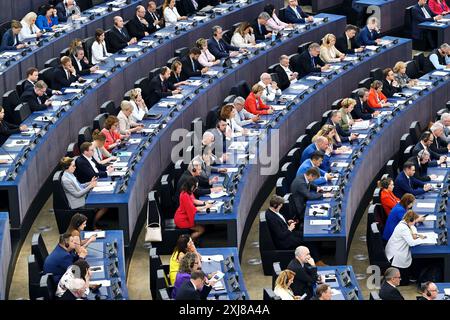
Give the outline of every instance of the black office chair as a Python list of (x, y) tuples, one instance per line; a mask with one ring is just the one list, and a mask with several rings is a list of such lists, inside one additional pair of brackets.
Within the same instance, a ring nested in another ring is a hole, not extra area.
[(296, 141), (294, 147), (298, 148), (303, 151), (305, 149), (311, 144), (311, 138), (309, 135), (305, 134), (302, 134)]
[(380, 297), (378, 292), (376, 291), (370, 291), (369, 296), (369, 300), (383, 300)]
[(2, 40), (4, 34), (4, 32), (5, 34), (7, 30), (10, 29), (11, 25), (11, 21), (7, 21), (0, 24), (0, 36)]
[(384, 247), (380, 231), (376, 222), (372, 220), (371, 222), (368, 216), (367, 234), (366, 232), (367, 238), (367, 245), (370, 265), (375, 265), (379, 266), (381, 270), (382, 275), (386, 269), (390, 267), (390, 264), (386, 256)]
[(374, 204), (381, 204), (380, 195), (381, 189), (377, 187), (377, 189), (376, 187), (373, 193), (372, 200), (373, 205)]
[(16, 86), (16, 90), (17, 94), (19, 97), (21, 96), (23, 92), (23, 88), (25, 83), (27, 80), (28, 79), (23, 79), (18, 82), (17, 82)]
[(412, 146), (408, 146), (404, 151), (402, 157), (402, 159), (401, 168), (407, 160), (413, 156), (413, 153), (414, 145), (410, 145)]
[(237, 96), (235, 95), (229, 95), (224, 99), (223, 104), (223, 105), (232, 104), (233, 104), (234, 100)]
[(134, 86), (134, 88), (140, 88), (141, 90), (141, 94), (144, 100), (144, 101), (149, 98), (150, 94), (150, 80), (148, 77), (144, 77), (135, 81)]
[(436, 121), (440, 120), (443, 114), (448, 112), (448, 109), (447, 108), (443, 108), (441, 109), (436, 112), (435, 121)]
[(241, 80), (234, 86), (230, 89), (230, 93), (228, 94), (233, 95), (240, 96), (244, 98), (245, 98), (250, 94), (251, 90), (250, 86), (249, 85), (245, 80)]
[(21, 123), (28, 118), (31, 114), (32, 113), (28, 103), (22, 103), (18, 105), (17, 105), (14, 110), (15, 122), (16, 124), (20, 124)]
[(173, 219), (175, 212), (177, 208), (176, 203), (179, 202), (174, 199), (176, 192), (176, 187), (174, 184), (174, 180), (171, 174), (166, 174), (161, 177), (159, 188), (161, 211), (163, 214), (162, 221), (164, 226), (175, 228), (175, 225)]
[(82, 45), (84, 50), (85, 56), (88, 59), (89, 63), (92, 63), (92, 46), (95, 40), (95, 36), (90, 36), (92, 37), (88, 37), (82, 40)]
[(56, 68), (60, 66), (60, 59), (59, 57), (55, 57), (48, 60), (44, 63), (44, 67), (47, 68), (51, 67)]
[(339, 110), (341, 107), (341, 103), (343, 99), (341, 98), (336, 100), (332, 103), (331, 108), (333, 110)]
[(413, 121), (410, 126), (409, 128), (409, 132), (412, 140), (415, 145), (419, 140), (422, 132), (422, 130), (419, 121)]
[(273, 81), (277, 83), (277, 84), (280, 83), (279, 77), (277, 73), (270, 73), (271, 79)]
[[(175, 162), (173, 172), (174, 185), (175, 189), (177, 188), (179, 179), (186, 169), (187, 168), (187, 164), (184, 163), (182, 159)], [(176, 199), (176, 202), (178, 206), (178, 199)], [(188, 141), (190, 141), (189, 139)]]
[(260, 247), (259, 247), (263, 268), (264, 275), (271, 275), (274, 262), (278, 261), (287, 266), (287, 265), (294, 257), (294, 250), (277, 250), (274, 243), (268, 226), (266, 220), (265, 212), (260, 212), (259, 231), (259, 241)]
[(269, 67), (267, 70), (268, 73), (274, 73), (276, 72), (275, 69), (277, 65), (278, 67), (279, 63), (274, 63), (276, 64), (273, 64), (270, 66)]
[(40, 281), (42, 274), (42, 269), (39, 265), (34, 255), (29, 255), (27, 260), (28, 264), (28, 282), (29, 296), (30, 300), (35, 300), (43, 295), (41, 293), (40, 290)]
[(157, 291), (157, 284), (156, 286), (157, 280), (157, 271), (162, 268), (163, 269), (165, 274), (169, 274), (169, 265), (163, 265), (159, 255), (157, 253), (157, 249), (155, 248), (150, 248), (149, 253), (149, 277), (150, 291), (152, 295), (152, 297), (156, 297)]
[(61, 50), (60, 53), (60, 58), (65, 57), (63, 56), (68, 56), (70, 55), (69, 50), (69, 48), (65, 48)]
[(232, 35), (233, 35), (231, 30), (224, 30), (222, 34), (222, 38), (226, 43), (230, 44), (231, 42)]
[(290, 150), (286, 156), (286, 162), (290, 162), (294, 164), (297, 168), (300, 166), (300, 162), (301, 156), (303, 150), (301, 148), (295, 147)]
[(242, 21), (240, 21), (235, 23), (234, 23), (230, 29), (232, 33), (233, 35), (235, 31), (242, 23)]
[(149, 75), (148, 76), (150, 82), (154, 77), (160, 73), (160, 69), (162, 68), (157, 67), (159, 68), (155, 68), (149, 71)]
[(4, 120), (10, 123), (15, 123), (17, 124), (14, 115), (14, 109), (19, 105), (20, 101), (18, 93), (16, 90), (9, 90), (3, 94), (2, 101), (5, 114)]
[(365, 88), (370, 89), (370, 87), (373, 81), (373, 78), (369, 77), (367, 78), (366, 78), (362, 80), (358, 83), (358, 88)]
[(369, 207), (368, 212), (368, 216), (372, 217), (370, 219), (374, 218), (374, 222), (378, 223), (378, 228), (382, 234), (385, 225), (386, 223), (387, 216), (381, 204), (371, 204)]
[[(94, 3), (93, 4), (93, 0), (77, 0), (76, 2), (82, 12), (89, 9), (93, 7)], [(98, 3), (98, 1), (95, 2)]]
[(179, 57), (180, 59), (184, 57), (185, 56), (187, 56), (189, 52), (189, 48), (187, 47), (182, 47), (180, 48), (179, 48), (174, 51), (174, 55), (175, 57)]
[(130, 95), (131, 97), (131, 90), (134, 90), (132, 89), (131, 89), (127, 91), (126, 91), (124, 95), (123, 96), (123, 100), (129, 101), (131, 100)]
[(47, 67), (49, 68), (45, 68), (39, 71), (39, 74), (38, 79), (43, 81), (49, 86), (54, 87), (53, 84), (54, 84), (53, 81), (54, 77), (53, 76), (55, 69), (54, 67)]
[(156, 278), (156, 290), (165, 289), (167, 289), (171, 291), (169, 288), (170, 288), (169, 278), (167, 275), (167, 274), (163, 268), (159, 268), (157, 269)]
[(206, 117), (206, 121), (205, 130), (206, 130), (217, 127), (216, 126), (216, 124), (219, 117), (219, 113), (221, 108), (221, 106), (215, 106), (209, 111), (208, 112)]
[(408, 133), (404, 133), (406, 134), (403, 134), (400, 140), (399, 155), (400, 155), (399, 158), (401, 158), (401, 156), (406, 148), (414, 143), (412, 139), (410, 134)]
[(164, 289), (160, 289), (157, 291), (156, 300), (174, 300), (170, 298), (170, 292), (168, 288), (162, 288)]
[(108, 116), (108, 113), (103, 113), (96, 116), (93, 121), (93, 130), (95, 131), (96, 129), (100, 131), (104, 128), (104, 124)]
[(263, 288), (263, 300), (272, 300), (274, 301), (281, 300), (281, 298), (275, 294), (271, 288)]
[(413, 60), (406, 62), (406, 73), (409, 78), (413, 79), (417, 79), (421, 77), (420, 71), (418, 67), (417, 62)]
[(78, 135), (78, 146), (80, 147), (82, 143), (87, 142), (91, 142), (92, 140), (92, 130), (89, 126), (85, 126), (80, 129)]
[(307, 50), (308, 50), (309, 44), (310, 46), (313, 42), (311, 40), (310, 42), (306, 42), (301, 44), (297, 47), (297, 52), (300, 54)]
[(119, 110), (116, 107), (114, 101), (110, 100), (109, 100), (105, 102), (100, 106), (100, 113), (108, 113), (108, 115), (117, 115)]
[(280, 177), (277, 179), (275, 191), (277, 195), (282, 197), (288, 193), (289, 193), (290, 185), (288, 184), (288, 180), (287, 178), (283, 176), (284, 177)]
[(52, 274), (45, 274), (41, 277), (40, 282), (40, 292), (42, 293), (41, 297), (43, 297), (43, 299), (47, 301), (51, 301), (55, 300), (56, 286), (55, 282), (54, 282)]
[(286, 8), (284, 7), (282, 8), (280, 8), (278, 12), (278, 17), (281, 21), (286, 22), (285, 19), (285, 12)]
[(328, 119), (329, 119), (331, 114), (333, 110), (328, 110), (324, 112), (322, 116), (321, 124), (322, 126), (327, 123)]
[(426, 73), (424, 69), (425, 60), (425, 56), (423, 52), (419, 52), (421, 53), (417, 53), (413, 56), (413, 60), (416, 62), (420, 72), (420, 76), (424, 75)]
[(375, 68), (370, 71), (370, 77), (371, 77), (375, 80), (377, 80), (382, 81), (384, 77), (383, 76), (383, 70), (380, 68)]
[(73, 142), (69, 144), (66, 151), (66, 156), (72, 158), (73, 158), (80, 155), (80, 151), (78, 147), (78, 143), (77, 142)]
[(305, 130), (306, 135), (307, 135), (312, 138), (313, 137), (317, 134), (317, 132), (321, 129), (322, 125), (320, 121), (316, 121), (309, 123)]
[(386, 163), (386, 167), (385, 171), (394, 181), (398, 174), (398, 165), (396, 160), (395, 159), (391, 159)]
[(34, 255), (37, 262), (41, 270), (43, 270), (44, 262), (48, 255), (48, 251), (42, 237), (40, 233), (36, 233), (32, 235), (31, 250), (31, 254)]
[(291, 70), (297, 70), (298, 65), (297, 61), (300, 55), (299, 53), (295, 53), (290, 55), (289, 56), (289, 65)]
[(409, 38), (411, 38), (411, 34), (412, 16), (412, 10), (413, 6), (408, 6), (410, 7), (406, 7), (404, 13), (404, 22), (403, 31), (404, 37)]
[(295, 178), (298, 167), (298, 164), (290, 162), (284, 163), (280, 170), (280, 176), (284, 177), (287, 179), (286, 183), (290, 186), (294, 178)]

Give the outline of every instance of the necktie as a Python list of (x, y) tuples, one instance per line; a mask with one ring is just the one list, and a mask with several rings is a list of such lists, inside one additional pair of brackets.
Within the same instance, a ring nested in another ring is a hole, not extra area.
[(224, 46), (222, 46), (220, 41), (218, 41), (219, 49), (221, 51), (225, 51), (223, 47)]
[(351, 48), (351, 41), (348, 37), (347, 39), (347, 44), (349, 51)]
[(300, 13), (298, 12), (297, 7), (293, 9), (298, 19), (302, 18), (301, 17)]
[(314, 57), (311, 57), (311, 63), (313, 68), (315, 68), (315, 64)]
[(165, 83), (163, 80), (161, 83), (162, 88), (162, 92), (167, 92), (167, 88)]
[(260, 24), (258, 23), (259, 30), (260, 34), (264, 33), (262, 32), (262, 28)]
[(425, 7), (422, 7), (422, 10), (425, 16), (425, 18), (429, 19), (430, 18), (431, 18), (430, 14), (428, 12)]
[(270, 92), (269, 93), (269, 88), (270, 87), (266, 86), (266, 91), (268, 96)]
[(120, 31), (125, 38), (126, 38), (126, 35), (124, 29), (123, 31), (123, 27)]
[(191, 58), (192, 67), (193, 71), (196, 71), (195, 65), (193, 60)]
[(68, 81), (70, 78), (69, 72), (67, 70), (66, 73), (66, 77)]
[(39, 96), (37, 96), (37, 98), (38, 104), (42, 104)]
[(409, 186), (412, 188), (411, 183), (411, 181), (409, 177), (407, 177)]

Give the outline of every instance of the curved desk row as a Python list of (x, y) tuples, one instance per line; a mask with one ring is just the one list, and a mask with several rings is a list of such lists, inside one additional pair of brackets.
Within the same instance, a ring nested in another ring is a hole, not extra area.
[[(206, 16), (206, 21), (177, 34), (169, 28), (164, 29), (160, 35), (170, 33), (159, 43), (152, 36), (148, 38), (154, 42), (153, 47), (141, 47), (137, 45), (130, 47), (130, 51), (114, 55), (100, 68), (107, 73), (89, 75), (87, 79), (94, 80), (82, 92), (72, 93), (61, 96), (56, 96), (55, 99), (72, 100), (71, 105), (53, 107), (45, 111), (35, 112), (23, 122), (31, 127), (31, 136), (12, 135), (0, 150), (0, 155), (6, 159), (14, 158), (11, 164), (0, 165), (0, 184), (1, 204), (9, 207), (12, 230), (21, 229), (25, 217), (37, 195), (61, 158), (65, 154), (68, 144), (77, 139), (78, 130), (82, 127), (91, 124), (93, 119), (99, 112), (100, 105), (107, 100), (112, 100), (119, 104), (125, 92), (133, 87), (134, 82), (140, 77), (148, 75), (149, 70), (164, 64), (168, 58), (172, 56), (174, 49), (184, 46), (190, 46), (200, 36), (209, 37), (212, 26), (218, 24), (228, 28), (245, 17), (255, 17), (260, 13), (267, 0), (259, 0), (247, 5), (242, 4), (240, 10), (235, 6), (234, 10), (218, 15), (213, 20)], [(46, 132), (41, 139), (37, 136), (41, 134), (36, 131), (40, 128), (44, 128)], [(125, 243), (130, 242), (126, 231), (125, 236)], [(229, 8), (230, 4), (221, 4), (220, 7)], [(48, 117), (38, 119), (37, 116)], [(143, 202), (138, 205), (143, 207)], [(56, 121), (51, 124), (50, 120)]]

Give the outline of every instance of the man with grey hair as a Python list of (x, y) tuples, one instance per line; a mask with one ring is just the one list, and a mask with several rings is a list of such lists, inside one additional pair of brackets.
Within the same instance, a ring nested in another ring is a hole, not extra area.
[(65, 0), (67, 1), (62, 1), (58, 3), (55, 7), (59, 23), (67, 22), (69, 18), (74, 19), (78, 19), (80, 18), (81, 12), (80, 8), (76, 5), (74, 0)]
[(379, 292), (379, 295), (382, 300), (404, 300), (402, 295), (396, 287), (400, 285), (401, 278), (399, 269), (393, 267), (389, 267), (385, 272), (384, 277), (384, 281)]
[(272, 36), (272, 32), (269, 32), (266, 28), (267, 21), (271, 18), (267, 12), (261, 12), (258, 17), (252, 25), (252, 26), (256, 41), (264, 41), (264, 40), (269, 38)]
[(53, 104), (46, 95), (47, 88), (48, 88), (47, 84), (44, 81), (40, 80), (35, 83), (33, 90), (29, 90), (24, 92), (21, 97), (20, 102), (28, 104), (32, 112), (45, 110)]
[(445, 113), (442, 114), (440, 119), (438, 122), (442, 124), (444, 132), (441, 136), (441, 139), (445, 140), (448, 143), (450, 143), (450, 113), (445, 112)]
[(414, 177), (424, 182), (428, 182), (437, 178), (437, 175), (432, 174), (431, 176), (427, 174), (428, 167), (432, 167), (440, 164), (446, 161), (444, 157), (436, 161), (431, 161), (431, 155), (427, 150), (423, 149), (418, 152), (416, 156), (409, 158), (408, 161), (414, 163), (415, 170)]
[[(323, 283), (322, 277), (317, 273), (317, 269), (315, 261), (311, 255), (309, 248), (305, 246), (298, 246), (295, 251), (295, 258), (291, 260), (287, 267), (288, 270), (295, 272), (295, 276), (291, 288), (295, 296), (301, 296), (306, 295), (305, 300), (310, 300), (313, 296), (313, 288), (315, 284)], [(317, 265), (323, 265), (325, 264), (317, 262)]]
[(128, 32), (124, 26), (123, 18), (119, 16), (116, 16), (113, 18), (114, 26), (109, 33), (109, 39), (108, 43), (111, 49), (110, 51), (113, 53), (123, 49), (129, 45), (131, 45), (137, 42), (137, 38), (129, 36)]
[(127, 26), (130, 36), (135, 38), (139, 40), (148, 35), (156, 31), (156, 27), (152, 24), (151, 24), (145, 19), (146, 13), (145, 7), (139, 4), (136, 8), (136, 13), (134, 17), (129, 21)]
[(251, 123), (255, 123), (256, 122), (260, 119), (260, 115), (255, 115), (249, 112), (245, 109), (245, 99), (239, 96), (234, 99), (233, 104), (236, 110), (235, 118), (234, 119), (238, 125), (242, 127)]
[(329, 64), (325, 64), (319, 57), (320, 51), (320, 45), (317, 43), (313, 43), (309, 45), (308, 50), (306, 50), (298, 56), (294, 57), (291, 63), (295, 66), (294, 71), (298, 72), (298, 78), (303, 77), (311, 73), (319, 73), (327, 70), (331, 67)]
[(214, 26), (212, 29), (213, 34), (212, 38), (208, 40), (208, 49), (212, 55), (218, 59), (226, 58), (231, 57), (235, 57), (241, 52), (247, 52), (248, 50), (244, 48), (239, 48), (228, 44), (222, 39), (223, 35), (223, 31), (222, 27), (218, 26)]
[(358, 119), (369, 120), (369, 119), (377, 117), (379, 115), (380, 111), (376, 111), (370, 107), (368, 105), (369, 90), (366, 88), (359, 88), (357, 91), (356, 104), (351, 114), (354, 119)]
[(424, 64), (424, 72), (428, 73), (429, 72), (433, 70), (441, 70), (447, 67), (450, 67), (450, 47), (447, 43), (443, 43), (439, 48), (433, 50), (428, 57), (428, 58), (425, 59)]
[(261, 96), (264, 102), (270, 102), (274, 101), (277, 95), (279, 95), (278, 96), (282, 94), (281, 89), (279, 89), (277, 84), (274, 80), (273, 82), (271, 76), (269, 73), (262, 73), (260, 77), (260, 81), (257, 83), (260, 85), (264, 88), (264, 90)]
[(145, 19), (146, 19), (150, 26), (153, 26), (155, 31), (163, 27), (164, 27), (164, 21), (160, 14), (157, 11), (157, 6), (155, 2), (156, 1), (149, 1), (147, 6), (147, 10), (145, 15)]
[(430, 130), (433, 136), (434, 136), (434, 140), (430, 147), (429, 147), (432, 152), (435, 152), (442, 155), (446, 155), (450, 150), (450, 144), (445, 140), (441, 138), (444, 133), (444, 127), (441, 122), (436, 122), (431, 126)]
[(278, 76), (279, 81), (278, 85), (281, 90), (285, 90), (289, 87), (291, 83), (297, 82), (298, 72), (293, 72), (293, 71), (290, 66), (290, 60), (288, 56), (286, 55), (281, 55), (279, 60), (279, 64), (275, 66), (274, 71)]

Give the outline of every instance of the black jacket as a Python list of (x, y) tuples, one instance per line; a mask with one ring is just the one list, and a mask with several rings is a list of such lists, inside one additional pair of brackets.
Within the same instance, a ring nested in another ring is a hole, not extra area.
[[(427, 150), (430, 154), (430, 159), (433, 161), (432, 166), (437, 166), (437, 161), (440, 157), (442, 155), (438, 153), (431, 149), (431, 145)], [(423, 145), (422, 144), (420, 140), (414, 147), (412, 151), (413, 156), (417, 156), (420, 151), (424, 149)]]
[(173, 95), (171, 91), (176, 89), (174, 85), (168, 81), (161, 81), (161, 79), (160, 74), (157, 74), (150, 82), (149, 94), (148, 101), (146, 101), (147, 106), (152, 106), (156, 103), (162, 98)]
[[(201, 76), (201, 71), (202, 67), (198, 60), (190, 59), (189, 54), (181, 59), (182, 67), (182, 74), (184, 79), (187, 79), (191, 77), (197, 77)], [(193, 67), (192, 63), (193, 61), (194, 65)]]
[(96, 161), (93, 157), (92, 160), (95, 164), (99, 172), (97, 173), (96, 173), (87, 159), (82, 155), (77, 158), (75, 162), (76, 164), (76, 168), (74, 174), (79, 182), (82, 183), (90, 182), (91, 180), (94, 176), (102, 178), (107, 177), (106, 166), (103, 165), (96, 162)]
[(392, 97), (395, 93), (400, 92), (402, 91), (401, 87), (395, 87), (391, 84), (385, 79), (383, 79), (382, 82), (383, 84), (382, 93), (388, 98)]
[(46, 94), (41, 97), (40, 97), (36, 94), (34, 88), (33, 90), (24, 92), (21, 97), (20, 100), (21, 103), (27, 103), (29, 106), (32, 112), (46, 110), (48, 107), (44, 104), (47, 99)]
[[(155, 20), (152, 15), (152, 14), (149, 13), (147, 9), (146, 13), (145, 18), (150, 25), (150, 28), (154, 27), (155, 29), (151, 32), (155, 32), (157, 29), (154, 25)], [(157, 9), (153, 14), (156, 16), (157, 20), (161, 21), (162, 17), (161, 16), (158, 12)], [(164, 24), (162, 24), (161, 23), (160, 28), (164, 27)]]
[(175, 84), (185, 80), (188, 79), (185, 76), (185, 75), (182, 71), (179, 76), (176, 76), (174, 72), (171, 72), (171, 75), (168, 81), (172, 86), (175, 86)]
[(4, 120), (0, 121), (0, 146), (2, 146), (7, 139), (8, 139), (10, 135), (18, 133), (20, 133), (20, 130), (18, 125), (12, 124), (9, 123)]
[(296, 273), (294, 280), (291, 286), (291, 288), (295, 296), (296, 295), (301, 296), (306, 293), (307, 295), (304, 300), (310, 300), (313, 296), (313, 286), (317, 281), (319, 277), (317, 273), (317, 267), (314, 267), (307, 263), (302, 266), (300, 262), (295, 258), (288, 264), (287, 269), (292, 271)]
[(355, 53), (355, 49), (360, 48), (360, 46), (357, 41), (356, 38), (356, 36), (351, 39), (350, 38), (350, 43), (351, 49), (348, 49), (347, 40), (345, 33), (344, 34), (344, 35), (336, 39), (335, 47), (341, 52), (345, 54), (350, 54)]
[(71, 83), (75, 82), (77, 81), (79, 77), (71, 74), (70, 74), (68, 79), (65, 71), (62, 67), (59, 67), (55, 69), (53, 76), (53, 81), (52, 86), (54, 90), (60, 90), (64, 87), (70, 87)]
[(348, 130), (344, 130), (338, 122), (337, 124), (333, 123), (331, 119), (328, 119), (327, 123), (331, 125), (335, 126), (337, 132), (341, 139), (341, 142), (348, 142), (351, 134), (352, 133)]
[(284, 221), (275, 213), (268, 209), (266, 212), (266, 219), (269, 230), (272, 238), (277, 250), (283, 250), (294, 249), (299, 246), (302, 242), (302, 238), (300, 233), (296, 230), (290, 231), (288, 228), (288, 224)]
[(211, 286), (203, 286), (203, 290), (200, 292), (196, 289), (190, 280), (185, 282), (184, 282), (178, 290), (176, 295), (175, 300), (206, 300), (208, 295), (212, 288)]
[[(198, 187), (194, 193), (194, 194), (197, 199), (202, 196), (204, 196), (210, 194), (210, 191), (211, 185), (209, 184), (209, 180), (204, 178), (200, 176), (197, 176), (196, 178), (198, 182)], [(192, 177), (192, 175), (187, 169), (181, 176), (177, 184), (177, 194), (176, 198), (178, 202), (179, 200), (180, 189), (187, 180), (190, 177)]]
[(90, 64), (85, 62), (82, 60), (80, 61), (81, 69), (79, 67), (74, 56), (72, 55), (71, 54), (72, 65), (74, 66), (77, 76), (89, 75), (91, 73), (90, 69), (93, 65)]
[(183, 15), (188, 16), (195, 14), (196, 12), (200, 7), (199, 2), (198, 0), (196, 1), (198, 5), (197, 10), (195, 8), (193, 2), (192, 4), (192, 0), (179, 0), (181, 1), (177, 2), (177, 9), (181, 10), (180, 11), (180, 15), (183, 16)]
[(413, 163), (415, 167), (415, 172), (414, 177), (424, 182), (427, 182), (431, 180), (431, 179), (427, 174), (427, 170), (430, 162), (423, 164), (420, 163), (417, 156), (415, 156), (410, 158), (409, 157), (408, 161)]
[(317, 186), (311, 183), (308, 183), (303, 174), (295, 177), (290, 187), (290, 191), (292, 195), (292, 199), (293, 199), (291, 207), (291, 212), (296, 213), (295, 215), (299, 221), (303, 221), (305, 212), (306, 202), (309, 200), (317, 200), (322, 199), (323, 195), (318, 193), (310, 191), (317, 191)]
[(404, 300), (403, 296), (401, 294), (398, 289), (392, 286), (389, 283), (385, 282), (384, 281), (379, 292), (379, 295), (382, 300)]
[[(295, 67), (293, 71), (298, 72), (298, 79), (299, 79), (311, 73), (317, 72), (321, 72), (321, 68), (319, 68), (325, 65), (325, 64), (320, 58), (319, 56), (315, 57), (313, 57), (309, 54), (309, 50), (307, 50), (298, 56), (292, 58), (292, 65), (296, 66)], [(313, 67), (313, 62), (311, 61), (314, 61), (314, 65)]]
[(107, 43), (108, 47), (108, 51), (112, 53), (115, 53), (124, 48), (128, 45), (128, 43), (131, 39), (131, 38), (128, 32), (125, 27), (121, 29), (123, 33), (119, 32), (119, 30), (115, 27), (114, 26), (108, 34), (108, 38)]
[(355, 119), (359, 119), (368, 120), (372, 118), (372, 114), (374, 110), (368, 106), (367, 102), (362, 103), (359, 97), (357, 97), (356, 100), (356, 104), (351, 114), (354, 120)]
[[(269, 32), (266, 28), (265, 26), (261, 25), (258, 26), (258, 22), (256, 19), (251, 26), (252, 26), (254, 35), (255, 35), (255, 40), (258, 41), (263, 41), (266, 39), (265, 37)], [(261, 31), (260, 29), (261, 27)]]
[(442, 140), (440, 137), (436, 137), (434, 136), (433, 142), (431, 146), (428, 148), (432, 151), (437, 153), (441, 155), (445, 155), (449, 152), (447, 146), (448, 145), (446, 141)]
[(155, 32), (157, 28), (153, 25), (153, 21), (151, 24), (150, 22), (148, 27), (143, 24), (138, 18), (137, 16), (134, 16), (133, 19), (129, 20), (127, 27), (130, 37), (135, 37), (139, 40), (145, 37), (145, 32), (150, 33), (148, 34)]
[[(26, 91), (30, 91), (34, 90), (34, 84), (30, 81), (27, 80), (22, 83), (22, 94)], [(47, 88), (46, 93), (47, 96), (51, 96), (52, 94), (52, 90), (51, 88)]]
[(287, 89), (290, 85), (291, 82), (290, 81), (288, 76), (284, 70), (281, 65), (278, 64), (274, 69), (275, 73), (278, 75), (279, 83), (277, 83), (278, 87), (282, 90), (283, 90)]

